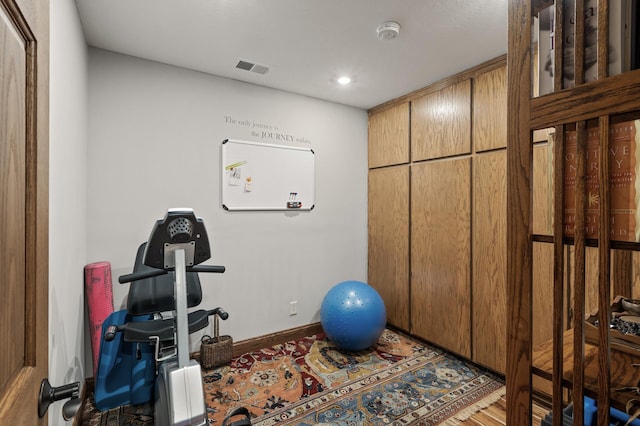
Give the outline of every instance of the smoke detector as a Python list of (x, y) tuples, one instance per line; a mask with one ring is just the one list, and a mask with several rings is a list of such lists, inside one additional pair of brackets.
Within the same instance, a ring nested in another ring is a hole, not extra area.
[(400, 26), (397, 22), (389, 21), (383, 23), (376, 28), (377, 35), (380, 40), (392, 39), (399, 35), (400, 30)]

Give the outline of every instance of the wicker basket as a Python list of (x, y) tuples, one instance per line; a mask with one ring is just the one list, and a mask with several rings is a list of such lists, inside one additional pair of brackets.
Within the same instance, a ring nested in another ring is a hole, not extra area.
[(201, 340), (200, 361), (202, 367), (206, 369), (214, 368), (230, 362), (232, 355), (233, 341), (230, 335), (219, 336), (219, 318), (217, 314), (214, 317), (214, 338), (204, 334)]

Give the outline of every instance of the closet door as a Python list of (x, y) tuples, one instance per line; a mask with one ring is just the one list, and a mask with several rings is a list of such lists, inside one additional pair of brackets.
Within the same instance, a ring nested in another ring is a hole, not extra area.
[(474, 156), (473, 173), (473, 284), (472, 288), (473, 360), (494, 370), (504, 373), (506, 365), (506, 150), (500, 150)]
[(370, 170), (368, 183), (369, 191), (368, 216), (369, 237), (368, 248), (368, 276), (369, 284), (379, 292), (385, 304), (388, 323), (405, 330), (409, 330), (409, 165)]
[(470, 157), (413, 164), (411, 171), (411, 328), (412, 333), (467, 358), (471, 358), (470, 224)]
[(369, 117), (368, 132), (368, 167), (373, 168), (391, 165), (409, 163), (409, 103), (406, 102), (387, 109), (370, 113)]
[(473, 100), (473, 138), (474, 150), (477, 152), (506, 147), (507, 139), (506, 133), (507, 127), (507, 88), (506, 84), (507, 78), (506, 65), (481, 74), (474, 79)]
[(413, 161), (432, 159), (470, 153), (471, 147), (471, 80), (465, 80), (419, 98), (411, 102), (411, 156)]

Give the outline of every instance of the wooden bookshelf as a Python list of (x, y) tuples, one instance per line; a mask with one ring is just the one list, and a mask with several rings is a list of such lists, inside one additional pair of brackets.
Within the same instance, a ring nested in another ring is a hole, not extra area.
[[(628, 353), (612, 349), (610, 355), (611, 382), (616, 386), (610, 390), (611, 406), (624, 411), (628, 401), (638, 398), (638, 393), (631, 391), (617, 391), (617, 389), (625, 387), (636, 387), (640, 382), (640, 367), (634, 367), (634, 364), (640, 363), (640, 348), (637, 356)], [(586, 342), (583, 361), (584, 373), (585, 395), (597, 400), (600, 391), (598, 381), (599, 370), (598, 345)], [(534, 349), (532, 371), (536, 374), (548, 380), (553, 380), (553, 341), (548, 341)], [(563, 338), (563, 364), (562, 385), (570, 390), (574, 380), (573, 329), (565, 331)]]
[[(610, 167), (609, 161), (610, 126), (620, 121), (640, 118), (640, 70), (630, 71), (608, 77), (609, 42), (609, 7), (615, 1), (599, 0), (595, 3), (582, 1), (515, 0), (509, 3), (508, 84), (507, 270), (508, 330), (506, 382), (507, 386), (507, 424), (522, 425), (531, 424), (532, 412), (533, 374), (550, 379), (553, 426), (560, 426), (568, 388), (573, 402), (574, 424), (584, 424), (584, 395), (593, 395), (598, 408), (598, 426), (609, 425), (609, 407), (624, 408), (625, 398), (635, 394), (616, 392), (617, 388), (638, 384), (640, 373), (631, 365), (636, 357), (612, 348), (608, 327), (597, 328), (597, 345), (585, 340), (585, 301), (591, 297), (587, 278), (591, 274), (596, 277), (596, 306), (599, 324), (609, 324), (612, 281), (615, 271), (612, 267), (612, 249), (638, 251), (638, 243), (619, 243), (611, 240), (610, 213), (611, 189), (608, 184), (599, 185), (598, 232), (588, 239), (585, 230), (587, 203), (587, 128), (600, 127), (598, 171), (599, 182), (608, 182)], [(554, 129), (552, 172), (552, 229), (548, 235), (534, 235), (532, 226), (534, 167), (533, 145), (541, 129)], [(553, 262), (552, 340), (534, 348), (532, 318), (534, 313), (533, 262), (533, 241), (553, 248)], [(532, 95), (534, 76), (533, 25), (537, 12), (551, 6), (555, 15), (553, 63), (553, 93), (536, 97)], [(563, 236), (563, 164), (566, 130), (575, 130), (577, 134), (575, 198), (575, 233), (570, 240)], [(585, 83), (586, 31), (590, 31), (584, 13), (597, 14), (597, 60), (596, 81)], [(563, 89), (563, 73), (567, 71), (562, 40), (574, 36), (571, 76), (575, 87)], [(596, 260), (591, 264), (587, 246), (595, 246)], [(568, 9), (576, 12), (574, 16), (563, 16)], [(571, 246), (571, 260), (566, 256), (568, 244)], [(564, 28), (562, 23), (570, 21), (571, 29)], [(566, 322), (568, 308), (572, 314), (571, 320)], [(620, 290), (626, 286), (613, 283)]]

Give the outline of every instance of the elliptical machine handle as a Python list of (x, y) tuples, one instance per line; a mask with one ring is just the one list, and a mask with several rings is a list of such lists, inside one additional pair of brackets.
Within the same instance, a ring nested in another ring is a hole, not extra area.
[(226, 320), (229, 316), (229, 315), (225, 310), (220, 307), (215, 308), (215, 309), (207, 311), (208, 315), (208, 316), (217, 315), (223, 320)]
[(157, 276), (163, 275), (168, 273), (168, 271), (163, 269), (153, 269), (145, 271), (135, 272), (129, 274), (121, 275), (118, 279), (119, 283), (122, 284), (134, 281), (140, 280)]
[[(118, 279), (119, 283), (123, 284), (130, 282), (167, 274), (169, 272), (164, 269), (151, 269), (146, 271), (134, 272), (129, 274), (121, 275)], [(196, 266), (186, 268), (186, 272), (211, 273), (225, 273), (225, 267), (216, 265), (194, 265)]]
[(212, 265), (205, 265), (199, 264), (201, 265), (196, 265), (187, 269), (187, 272), (191, 272), (216, 273), (223, 273), (225, 272), (225, 268), (224, 266)]
[(116, 333), (119, 331), (118, 326), (114, 325), (110, 325), (112, 326), (108, 326), (105, 332), (104, 336), (104, 340), (108, 342), (113, 341), (115, 338)]

